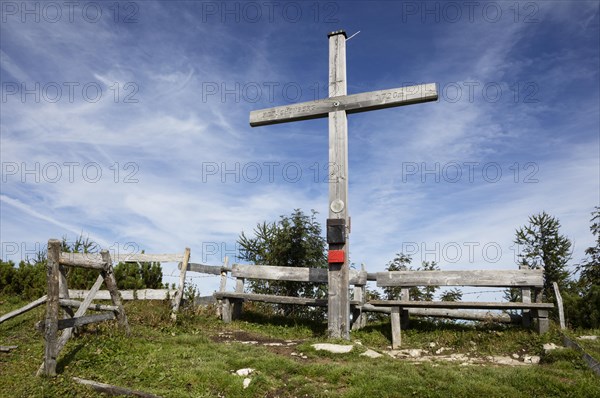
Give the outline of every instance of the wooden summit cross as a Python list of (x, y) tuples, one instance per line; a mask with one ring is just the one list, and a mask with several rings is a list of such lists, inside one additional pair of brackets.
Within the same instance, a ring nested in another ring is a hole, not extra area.
[(249, 114), (251, 127), (310, 119), (328, 117), (329, 122), (329, 215), (327, 222), (327, 240), (329, 245), (328, 300), (328, 329), (330, 337), (349, 339), (350, 308), (349, 303), (349, 273), (348, 238), (350, 231), (350, 224), (348, 214), (348, 164), (347, 113), (355, 113), (438, 100), (437, 87), (435, 83), (347, 95), (346, 70), (346, 34), (342, 29), (328, 34), (329, 42), (329, 97), (325, 99), (253, 111)]

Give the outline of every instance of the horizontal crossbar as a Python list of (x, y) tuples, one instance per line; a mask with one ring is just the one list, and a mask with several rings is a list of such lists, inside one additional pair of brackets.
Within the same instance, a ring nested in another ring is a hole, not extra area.
[(300, 103), (253, 111), (250, 114), (250, 123), (251, 127), (327, 117), (330, 112), (345, 111), (349, 114), (433, 101), (438, 99), (437, 87), (435, 83), (428, 83), (419, 85), (382, 90), (327, 98), (320, 100)]
[(62, 319), (58, 321), (58, 330), (86, 325), (87, 324), (100, 322), (115, 319), (115, 314), (112, 312), (105, 312), (103, 313), (73, 318)]
[[(287, 267), (264, 265), (256, 265), (234, 264), (232, 267), (232, 276), (240, 278), (251, 279), (256, 279), (305, 282), (320, 283), (328, 283), (328, 270), (324, 268), (292, 267)], [(349, 283), (353, 285), (365, 285), (367, 282), (367, 273), (363, 271), (350, 270), (349, 277), (350, 279)]]
[(405, 308), (437, 308), (460, 309), (537, 309), (551, 309), (555, 306), (550, 303), (533, 303), (511, 302), (468, 302), (458, 301), (454, 302), (450, 301), (413, 301), (391, 300), (373, 300), (366, 303), (376, 306), (396, 307)]
[[(212, 275), (220, 275), (224, 272), (230, 272), (232, 268), (221, 266), (207, 265), (199, 263), (188, 263), (187, 270), (188, 271), (202, 273)], [(179, 264), (178, 268), (181, 269), (181, 264)]]
[[(116, 306), (96, 304), (93, 303), (88, 306), (88, 310), (101, 311), (118, 311), (118, 307)], [(82, 302), (76, 300), (66, 299), (60, 299), (59, 301), (60, 305), (64, 307), (77, 308), (81, 307)]]
[(310, 305), (315, 306), (327, 306), (327, 299), (319, 299), (295, 297), (272, 295), (255, 294), (251, 293), (221, 292), (214, 293), (215, 299), (230, 299), (248, 301), (252, 301), (269, 303), (284, 304)]
[[(215, 292), (214, 297), (219, 300), (226, 299), (261, 302), (279, 304), (294, 304), (299, 305), (320, 306), (324, 307), (328, 305), (328, 299), (320, 299), (272, 295), (248, 293), (224, 292)], [(362, 303), (357, 301), (351, 301), (350, 305), (358, 305)]]
[(543, 287), (543, 270), (462, 270), (458, 271), (396, 271), (380, 272), (376, 274), (377, 287), (401, 287), (424, 286), (463, 286), (486, 287)]

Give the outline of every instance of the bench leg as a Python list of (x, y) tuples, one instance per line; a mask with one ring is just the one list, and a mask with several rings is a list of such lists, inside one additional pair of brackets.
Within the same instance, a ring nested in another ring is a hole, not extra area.
[(527, 328), (531, 327), (532, 319), (530, 310), (522, 310), (522, 326), (526, 328)]
[(353, 308), (352, 311), (352, 323), (351, 330), (355, 331), (360, 329), (364, 327), (366, 323), (366, 314), (364, 314), (360, 308)]
[(225, 297), (222, 301), (222, 310), (221, 308), (222, 318), (223, 322), (228, 323), (232, 322), (232, 307), (229, 299)]
[(400, 314), (401, 328), (404, 329), (408, 328), (410, 319), (409, 317), (409, 313), (408, 309), (403, 309)]
[(538, 333), (541, 334), (548, 332), (549, 328), (548, 310), (538, 310), (534, 313), (535, 319), (534, 317), (535, 328)]
[(242, 309), (243, 301), (241, 300), (235, 300), (233, 303), (232, 315), (232, 319), (235, 320), (239, 319), (241, 317), (242, 313)]
[(391, 309), (391, 316), (392, 342), (392, 349), (398, 349), (401, 345), (401, 333), (400, 312), (400, 308), (394, 305)]

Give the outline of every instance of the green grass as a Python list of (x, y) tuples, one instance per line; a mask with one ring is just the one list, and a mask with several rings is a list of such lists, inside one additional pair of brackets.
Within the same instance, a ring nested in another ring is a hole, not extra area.
[[(350, 354), (336, 355), (313, 350), (311, 343), (326, 341), (326, 325), (318, 322), (302, 322), (280, 317), (269, 317), (247, 312), (242, 320), (225, 325), (208, 310), (188, 311), (181, 314), (175, 324), (169, 318), (168, 303), (128, 302), (125, 306), (132, 332), (131, 336), (125, 336), (113, 322), (88, 327), (69, 342), (59, 358), (58, 366), (59, 376), (51, 379), (34, 377), (43, 357), (43, 338), (33, 325), (43, 317), (43, 306), (0, 325), (0, 345), (19, 345), (18, 349), (8, 353), (0, 353), (0, 397), (96, 397), (101, 395), (72, 381), (74, 376), (140, 390), (167, 397), (447, 397), (506, 397), (510, 396), (565, 397), (600, 397), (600, 379), (585, 367), (576, 355), (566, 353), (545, 357), (539, 366), (516, 367), (483, 365), (464, 366), (442, 362), (418, 364), (389, 357), (369, 359), (358, 355), (367, 348), (357, 346)], [(525, 329), (489, 325), (477, 326), (412, 321), (411, 328), (403, 332), (403, 347), (433, 350), (441, 346), (475, 355), (541, 354), (543, 342), (560, 342), (556, 331), (541, 337)], [(379, 322), (352, 334), (352, 339), (361, 341), (363, 346), (382, 351), (389, 345), (389, 322)], [(248, 367), (256, 369), (249, 387), (243, 390), (241, 377), (231, 374), (235, 370)], [(0, 315), (25, 303), (0, 297)], [(297, 346), (264, 346), (264, 342), (284, 342), (293, 339)], [(243, 344), (234, 340), (256, 340), (259, 344)], [(302, 353), (307, 359), (291, 355), (291, 352)]]
[(579, 339), (576, 337), (585, 335), (589, 336), (591, 335), (600, 336), (600, 329), (589, 329), (587, 330), (576, 330), (568, 332), (568, 336), (580, 346), (589, 354), (593, 357), (598, 361), (600, 361), (600, 337), (595, 340), (585, 340)]

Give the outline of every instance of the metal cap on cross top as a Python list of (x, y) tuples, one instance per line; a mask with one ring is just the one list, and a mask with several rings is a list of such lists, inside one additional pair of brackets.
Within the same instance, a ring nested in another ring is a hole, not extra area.
[[(328, 278), (328, 329), (330, 337), (349, 339), (350, 310), (349, 291), (349, 244), (348, 240), (350, 219), (348, 209), (348, 169), (347, 114), (356, 113), (405, 105), (434, 101), (438, 100), (437, 85), (433, 83), (348, 95), (346, 91), (346, 34), (344, 30), (337, 30), (328, 34), (329, 46), (329, 98), (253, 111), (249, 114), (251, 127), (326, 117), (329, 121), (329, 216), (327, 221), (329, 250), (328, 261), (329, 265)], [(344, 39), (336, 36), (343, 35)]]
[(334, 31), (327, 34), (329, 35), (326, 36), (331, 37), (337, 35), (344, 35), (345, 38), (347, 38), (347, 34), (346, 34), (345, 30), (341, 29), (341, 30)]

